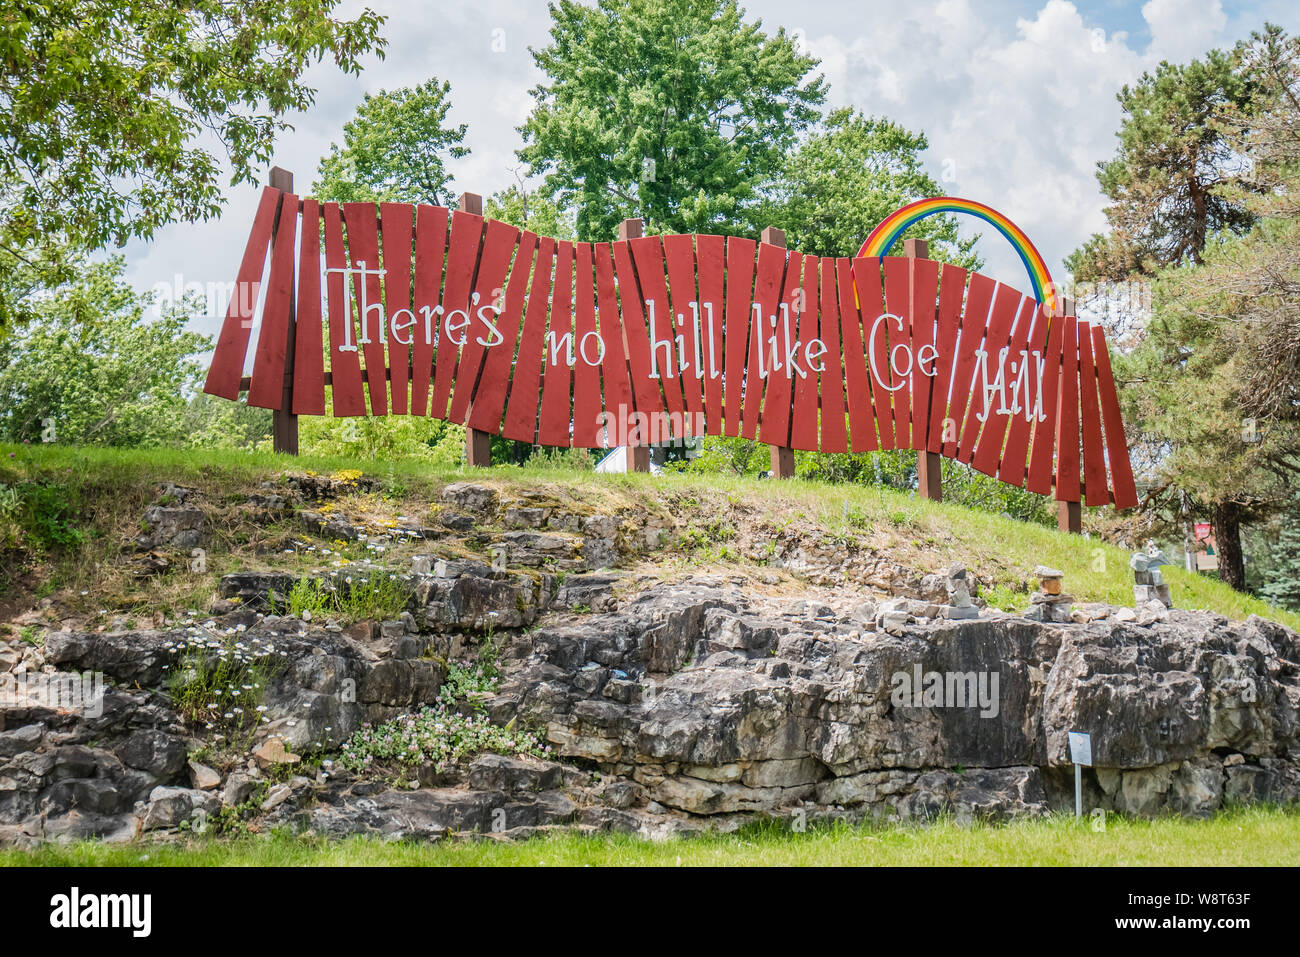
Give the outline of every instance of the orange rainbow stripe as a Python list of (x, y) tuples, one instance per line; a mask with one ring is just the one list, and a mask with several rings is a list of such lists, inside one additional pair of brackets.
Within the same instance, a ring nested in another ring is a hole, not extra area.
[(918, 221), (929, 216), (944, 213), (962, 213), (977, 217), (993, 225), (1015, 248), (1028, 272), (1036, 300), (1047, 307), (1049, 314), (1055, 314), (1055, 288), (1045, 261), (1024, 232), (1004, 215), (984, 204), (956, 197), (932, 197), (915, 202), (903, 207), (886, 217), (870, 234), (859, 251), (858, 257), (880, 257), (886, 254), (905, 230)]

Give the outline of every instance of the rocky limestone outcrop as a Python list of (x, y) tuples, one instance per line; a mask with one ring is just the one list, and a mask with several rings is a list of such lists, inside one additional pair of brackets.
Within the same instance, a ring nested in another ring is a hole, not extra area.
[[(554, 829), (629, 831), (649, 836), (734, 828), (757, 814), (816, 820), (1010, 818), (1045, 814), (1073, 803), (1066, 733), (1088, 731), (1096, 765), (1084, 774), (1087, 804), (1129, 814), (1206, 814), (1233, 802), (1300, 801), (1300, 636), (1279, 624), (1175, 609), (1152, 615), (1091, 602), (1041, 620), (987, 610), (973, 601), (979, 584), (958, 565), (944, 575), (917, 575), (878, 555), (793, 540), (778, 546), (772, 564), (803, 576), (797, 591), (748, 574), (652, 574), (626, 569), (663, 538), (663, 523), (565, 509), (544, 496), (508, 498), (478, 483), (456, 483), (441, 491), (439, 522), (469, 529), (480, 553), (426, 546), (402, 569), (353, 565), (315, 577), (342, 604), (358, 575), (385, 574), (409, 597), (389, 621), (285, 615), (297, 578), (281, 571), (240, 572), (222, 578), (215, 616), (157, 629), (46, 630), (40, 648), (0, 640), (0, 679), (16, 686), (21, 676), (94, 672), (107, 680), (101, 711), (93, 716), (12, 693), (0, 698), (0, 843), (85, 838), (120, 840), (202, 825), (223, 808), (251, 808), (257, 826), (285, 826), (331, 836), (353, 834), (434, 839), (468, 833), (520, 838)], [(344, 771), (333, 759), (357, 729), (406, 716), (438, 701), (451, 662), (474, 656), (490, 642), (502, 673), (493, 693), (473, 703), (493, 723), (533, 729), (551, 746), (550, 759), (482, 754), (453, 767), (421, 763), (376, 775)], [(180, 714), (173, 677), (196, 648), (205, 656), (236, 648), (269, 663), (241, 728), (238, 760), (209, 763), (216, 731)], [(347, 480), (304, 481), (248, 503), (255, 510), (323, 502), (348, 490)], [(172, 488), (159, 507), (188, 508), (200, 500), (194, 491)]]

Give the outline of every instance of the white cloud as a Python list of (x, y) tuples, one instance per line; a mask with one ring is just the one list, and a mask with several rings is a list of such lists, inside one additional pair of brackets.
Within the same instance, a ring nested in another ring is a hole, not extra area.
[(1165, 59), (1176, 62), (1198, 57), (1221, 41), (1223, 30), (1228, 21), (1220, 0), (1150, 0), (1142, 8), (1142, 15), (1150, 30), (1152, 38), (1148, 54), (1156, 60)]
[[(1197, 55), (1218, 41), (1226, 20), (1217, 0), (1205, 15), (1196, 13), (1192, 0), (1152, 0), (1142, 9), (1153, 34), (1147, 49), (1134, 49), (1126, 32), (1110, 32), (1067, 0), (1048, 0), (1030, 17), (994, 19), (967, 0), (943, 0), (904, 7), (882, 28), (848, 40), (839, 31), (813, 35), (810, 46), (822, 60), (836, 102), (889, 116), (927, 135), (931, 148), (927, 164), (937, 179), (945, 168), (955, 169), (955, 180), (941, 183), (948, 193), (989, 203), (1026, 230), (1058, 278), (1065, 276), (1062, 260), (1092, 232), (1104, 229), (1103, 199), (1095, 180), (1096, 163), (1113, 155), (1121, 113), (1115, 94), (1173, 49), (1180, 56)], [(1022, 287), (1026, 281), (1018, 258), (991, 230), (970, 226), (987, 237), (980, 245), (992, 275)]]

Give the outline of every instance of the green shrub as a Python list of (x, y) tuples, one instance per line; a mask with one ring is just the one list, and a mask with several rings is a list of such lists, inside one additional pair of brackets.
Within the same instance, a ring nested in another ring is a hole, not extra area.
[(439, 691), (439, 704), (448, 709), (455, 708), (458, 703), (465, 702), (477, 711), (482, 710), (484, 700), (494, 693), (499, 682), (500, 674), (495, 646), (490, 635), (480, 643), (478, 657), (449, 664), (447, 675)]
[(270, 606), (273, 613), (311, 620), (325, 618), (335, 606), (335, 595), (320, 579), (303, 578), (296, 580), (286, 596), (282, 598), (272, 591), (270, 598)]
[(173, 656), (166, 687), (176, 709), (189, 721), (205, 724), (208, 729), (222, 728), (231, 733), (253, 733), (259, 724), (266, 723), (262, 702), (268, 684), (283, 666), (284, 652), (276, 650), (273, 644), (255, 637), (247, 638), (243, 630), (220, 636), (194, 626), (185, 639), (165, 646)]
[(81, 545), (85, 540), (86, 534), (72, 524), (79, 511), (72, 489), (65, 485), (45, 482), (22, 482), (15, 489), (19, 503), (17, 511), (22, 529), (31, 541), (44, 551), (51, 551)]
[[(348, 770), (361, 771), (378, 767), (409, 767), (432, 763), (439, 769), (455, 764), (467, 757), (486, 752), (499, 754), (546, 756), (551, 750), (535, 732), (515, 727), (514, 720), (503, 727), (492, 723), (482, 713), (484, 701), (494, 693), (501, 677), (496, 647), (490, 635), (480, 643), (477, 657), (451, 663), (440, 691), (437, 705), (374, 727), (365, 724), (343, 747), (339, 762)], [(462, 713), (462, 704), (470, 705), (471, 714)]]
[(550, 750), (536, 734), (507, 725), (503, 727), (492, 723), (484, 715), (472, 714), (467, 716), (440, 706), (436, 708), (425, 708), (419, 714), (405, 716), (375, 727), (364, 726), (343, 747), (340, 762), (347, 769), (356, 772), (378, 766), (393, 765), (409, 767), (432, 763), (439, 769), (456, 764), (466, 757), (486, 752), (507, 755), (547, 756)]
[(390, 620), (398, 617), (405, 608), (412, 594), (405, 581), (390, 573), (374, 570), (359, 576), (353, 575), (346, 576), (343, 587), (336, 589), (339, 608), (344, 617), (353, 621), (372, 620)]
[(395, 574), (367, 567), (364, 571), (352, 570), (340, 579), (334, 575), (331, 579), (305, 578), (297, 580), (284, 597), (272, 594), (270, 604), (273, 613), (303, 618), (305, 613), (308, 620), (317, 620), (336, 615), (349, 622), (369, 620), (391, 620), (397, 618), (407, 606), (411, 596), (410, 586)]

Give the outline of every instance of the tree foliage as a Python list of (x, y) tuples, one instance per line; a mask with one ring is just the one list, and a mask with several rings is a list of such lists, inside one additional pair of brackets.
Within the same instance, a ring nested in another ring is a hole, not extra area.
[(145, 317), (152, 297), (138, 294), (122, 279), (123, 259), (117, 256), (104, 261), (81, 263), (81, 277), (39, 299), (34, 320), (0, 342), (0, 433), (9, 441), (40, 441), (108, 446), (177, 445), (187, 442), (196, 423), (187, 414), (189, 400), (204, 372), (195, 355), (211, 347), (211, 339), (184, 329), (194, 303), (186, 301), (163, 310), (161, 317), (151, 321)]
[(368, 460), (402, 458), (428, 459), (434, 465), (446, 468), (456, 467), (464, 461), (465, 427), (445, 421), (422, 416), (391, 416), (337, 418), (326, 416), (300, 417), (300, 449), (303, 454), (318, 456), (333, 456)]
[(591, 242), (613, 239), (621, 219), (644, 218), (648, 232), (754, 232), (765, 195), (800, 132), (817, 120), (826, 89), (822, 76), (810, 76), (818, 61), (800, 52), (793, 37), (780, 29), (773, 37), (763, 33), (759, 23), (745, 21), (736, 0), (600, 0), (593, 6), (562, 0), (549, 6), (553, 20), (549, 45), (532, 53), (545, 78), (532, 92), (536, 105), (521, 130), (526, 144), (519, 154), (534, 175), (544, 174), (547, 194), (575, 212), (578, 238)]
[(1292, 611), (1300, 611), (1300, 501), (1295, 503), (1260, 529), (1251, 583), (1265, 599)]
[[(236, 4), (202, 0), (183, 4), (116, 2), (109, 0), (8, 0), (0, 17), (0, 275), (6, 275), (20, 262), (41, 270), (47, 284), (69, 278), (61, 249), (91, 249), (150, 236), (168, 222), (209, 218), (222, 209), (221, 178), (223, 164), (235, 182), (252, 182), (270, 157), (274, 135), (288, 126), (286, 114), (310, 107), (315, 91), (302, 80), (308, 67), (329, 57), (342, 71), (357, 73), (362, 55), (383, 49), (379, 31), (383, 18), (365, 8), (353, 19), (332, 16), (339, 0), (249, 0)], [(6, 283), (0, 290), (0, 327), (30, 315), (31, 299)]]
[(401, 202), (451, 205), (455, 202), (451, 176), (446, 167), (446, 160), (466, 157), (471, 151), (463, 145), (467, 125), (448, 126), (446, 120), (450, 105), (450, 83), (431, 78), (418, 86), (366, 95), (351, 120), (344, 125), (343, 145), (332, 144), (329, 155), (321, 160), (313, 192), (319, 198), (342, 202)]
[(1111, 232), (1095, 235), (1066, 261), (1076, 280), (1125, 279), (1135, 273), (1152, 274), (1160, 267), (1187, 261), (1199, 262), (1206, 243), (1220, 233), (1245, 231), (1254, 218), (1226, 189), (1245, 182), (1250, 167), (1219, 120), (1224, 111), (1243, 108), (1250, 102), (1252, 85), (1247, 71), (1240, 69), (1241, 53), (1212, 50), (1202, 59), (1183, 65), (1162, 62), (1154, 73), (1145, 73), (1134, 87), (1125, 85), (1117, 96), (1124, 111), (1116, 157), (1098, 164), (1097, 179), (1110, 204), (1105, 211)]
[[(940, 186), (923, 168), (920, 156), (929, 146), (925, 135), (911, 132), (887, 118), (868, 116), (847, 107), (832, 111), (818, 128), (792, 153), (784, 164), (768, 220), (785, 228), (787, 245), (809, 255), (855, 257), (868, 235), (886, 216), (908, 203), (944, 193)], [(929, 217), (908, 230), (907, 236), (928, 239), (931, 255), (972, 270), (982, 264), (973, 250), (978, 237), (960, 240), (957, 220), (951, 216)]]
[(1223, 193), (1255, 226), (1240, 237), (1230, 230), (1211, 235), (1197, 258), (1167, 267), (1158, 274), (1153, 315), (1140, 346), (1120, 363), (1123, 377), (1140, 387), (1124, 390), (1128, 420), (1141, 437), (1161, 450), (1159, 469), (1167, 488), (1187, 495), (1212, 516), (1223, 578), (1241, 589), (1245, 584), (1239, 525), (1288, 505), (1300, 470), (1300, 244), (1300, 45), (1272, 26), (1237, 51), (1253, 96), (1246, 104), (1227, 104), (1214, 121), (1236, 153), (1248, 159), (1252, 178)]
[(561, 240), (573, 240), (575, 236), (573, 216), (536, 190), (530, 190), (524, 185), (513, 185), (489, 196), (485, 204), (485, 214), (490, 217), (533, 232), (538, 235)]

